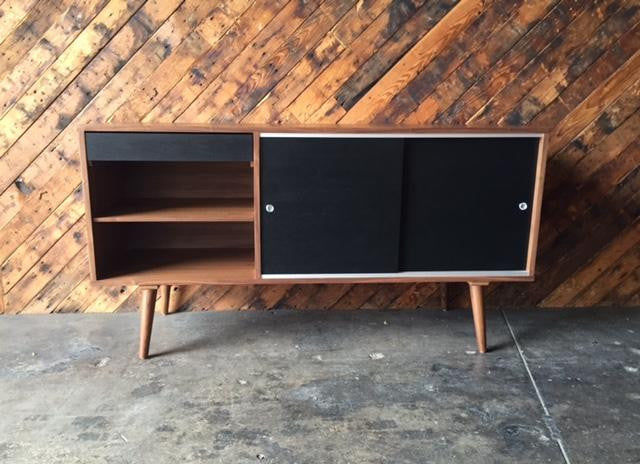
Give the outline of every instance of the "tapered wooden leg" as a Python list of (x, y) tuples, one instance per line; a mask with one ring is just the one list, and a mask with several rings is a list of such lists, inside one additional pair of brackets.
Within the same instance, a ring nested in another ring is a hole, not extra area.
[(157, 291), (157, 287), (141, 287), (142, 293), (142, 300), (140, 310), (141, 315), (140, 334), (140, 338), (139, 355), (140, 359), (144, 359), (148, 358), (150, 341), (154, 316)]
[(481, 283), (469, 282), (471, 301), (476, 337), (478, 352), (482, 353), (486, 353), (486, 330), (484, 308), (483, 302), (482, 287), (488, 285), (485, 283)]
[(447, 283), (440, 283), (439, 285), (440, 299), (441, 309), (445, 311), (449, 310), (448, 309), (448, 292)]
[(183, 295), (184, 287), (176, 286), (172, 286), (170, 289), (170, 294), (168, 311), (170, 314), (177, 312), (181, 305), (183, 299)]
[(160, 288), (160, 299), (162, 307), (161, 306), (161, 311), (163, 315), (167, 315), (168, 313), (170, 294), (170, 286), (168, 285), (161, 285)]

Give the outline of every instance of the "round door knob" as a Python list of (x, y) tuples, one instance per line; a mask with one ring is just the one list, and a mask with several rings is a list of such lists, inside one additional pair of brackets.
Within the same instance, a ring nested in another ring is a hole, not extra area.
[(518, 206), (521, 211), (523, 211), (527, 210), (528, 206), (529, 205), (525, 202), (520, 202)]
[(271, 204), (266, 204), (265, 209), (267, 213), (273, 213), (275, 209), (273, 205)]

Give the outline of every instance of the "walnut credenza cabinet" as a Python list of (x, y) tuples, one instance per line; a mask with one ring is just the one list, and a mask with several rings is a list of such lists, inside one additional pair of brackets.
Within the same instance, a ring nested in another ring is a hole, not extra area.
[(157, 290), (165, 293), (165, 312), (169, 285), (212, 284), (375, 283), (396, 282), (465, 282), (469, 283), (478, 351), (486, 352), (482, 287), (496, 281), (533, 281), (546, 154), (546, 134), (527, 129), (475, 129), (359, 127), (161, 126), (100, 126), (85, 126), (81, 131), (82, 162), (89, 232), (91, 279), (106, 285), (140, 285), (142, 290), (140, 357), (147, 358)]

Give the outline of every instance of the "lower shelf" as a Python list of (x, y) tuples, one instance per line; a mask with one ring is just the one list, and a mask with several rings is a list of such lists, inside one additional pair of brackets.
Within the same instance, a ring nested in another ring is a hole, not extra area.
[(122, 262), (111, 269), (98, 275), (98, 282), (108, 284), (134, 285), (143, 284), (233, 284), (246, 282), (255, 279), (254, 249), (146, 249), (129, 251)]

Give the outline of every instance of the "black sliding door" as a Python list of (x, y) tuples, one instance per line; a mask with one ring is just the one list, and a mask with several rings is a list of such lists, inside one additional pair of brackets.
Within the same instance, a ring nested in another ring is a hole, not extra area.
[(401, 271), (484, 271), (525, 270), (526, 263), (539, 138), (451, 138), (409, 139), (405, 140), (403, 212), (402, 216)]
[(399, 267), (400, 220), (402, 192), (402, 140), (377, 138), (263, 137), (260, 143), (261, 195), (261, 243), (263, 274), (305, 274), (397, 272)]

